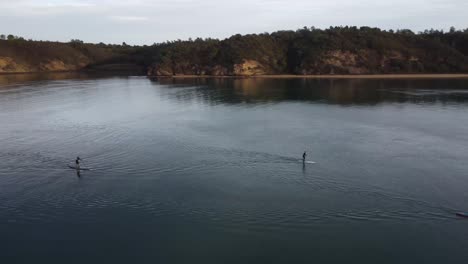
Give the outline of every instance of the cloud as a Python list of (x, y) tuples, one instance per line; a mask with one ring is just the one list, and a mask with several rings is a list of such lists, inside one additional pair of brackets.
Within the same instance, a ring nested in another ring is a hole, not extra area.
[(0, 10), (5, 11), (10, 15), (21, 17), (39, 15), (48, 15), (68, 13), (87, 12), (93, 12), (98, 6), (92, 2), (84, 1), (29, 1), (25, 0), (13, 1), (5, 1), (1, 0), (0, 3)]
[(119, 43), (124, 41), (128, 43), (143, 44), (175, 39), (185, 39), (189, 37), (208, 37), (223, 38), (238, 33), (253, 33), (286, 29), (295, 29), (307, 26), (326, 27), (340, 25), (373, 26), (385, 28), (409, 28), (416, 31), (428, 28), (447, 28), (452, 25), (458, 28), (468, 28), (468, 0), (396, 0), (392, 1), (366, 0), (353, 1), (349, 0), (179, 0), (16, 0), (0, 0), (0, 24), (3, 30), (29, 38), (67, 41), (71, 37), (93, 42), (112, 42)]

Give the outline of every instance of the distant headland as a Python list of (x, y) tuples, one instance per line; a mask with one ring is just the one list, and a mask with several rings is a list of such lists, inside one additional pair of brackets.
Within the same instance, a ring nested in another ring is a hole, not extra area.
[(331, 27), (327, 29), (305, 28), (294, 31), (279, 31), (271, 33), (236, 35), (226, 39), (196, 39), (169, 41), (148, 46), (131, 46), (124, 43), (118, 45), (101, 43), (97, 44), (84, 43), (79, 40), (72, 40), (67, 43), (28, 40), (11, 35), (0, 35), (0, 73), (14, 73), (64, 71), (115, 71), (132, 72), (156, 76), (196, 77), (205, 76), (260, 76), (264, 77), (329, 76), (340, 78), (356, 75), (366, 77), (381, 75), (408, 77), (419, 77), (429, 74), (446, 74), (440, 77), (466, 77), (468, 73), (468, 29), (458, 31), (452, 27), (450, 31), (428, 30), (417, 33), (407, 30), (382, 30), (377, 27)]

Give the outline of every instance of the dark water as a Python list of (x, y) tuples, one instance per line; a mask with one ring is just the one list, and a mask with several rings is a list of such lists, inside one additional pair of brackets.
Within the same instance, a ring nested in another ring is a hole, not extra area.
[[(468, 80), (353, 80), (221, 79), (151, 80), (144, 77), (93, 76), (65, 74), (56, 76), (0, 76), (0, 256), (3, 263), (466, 263), (468, 256), (468, 220), (455, 217), (455, 212), (468, 210)], [(84, 159), (83, 166), (93, 168), (78, 175), (66, 166), (78, 155)], [(315, 164), (303, 164), (299, 160), (304, 149)]]

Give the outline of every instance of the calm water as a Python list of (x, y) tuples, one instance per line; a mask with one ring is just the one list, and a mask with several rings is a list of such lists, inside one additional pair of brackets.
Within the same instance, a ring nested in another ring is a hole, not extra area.
[[(468, 211), (468, 80), (349, 80), (223, 79), (151, 80), (145, 77), (94, 76), (64, 74), (51, 76), (17, 75), (0, 77), (0, 256), (3, 263), (454, 263), (465, 263), (468, 256), (468, 220), (457, 218), (453, 212)], [(78, 154), (92, 170), (78, 174), (66, 167)], [(299, 160), (304, 149), (308, 151), (310, 160), (317, 163), (304, 165)]]

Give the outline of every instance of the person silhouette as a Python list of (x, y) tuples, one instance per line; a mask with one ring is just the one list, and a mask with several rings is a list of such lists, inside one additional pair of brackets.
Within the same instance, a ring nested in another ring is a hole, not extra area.
[(76, 170), (77, 168), (79, 171), (80, 167), (80, 162), (81, 160), (79, 156), (78, 156), (75, 161), (76, 166)]

